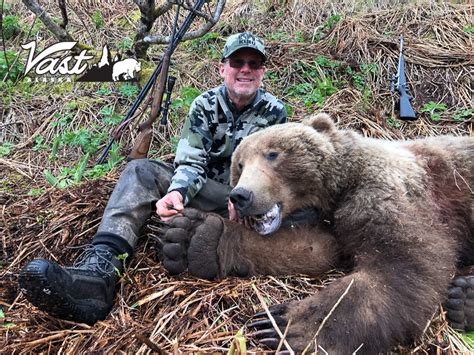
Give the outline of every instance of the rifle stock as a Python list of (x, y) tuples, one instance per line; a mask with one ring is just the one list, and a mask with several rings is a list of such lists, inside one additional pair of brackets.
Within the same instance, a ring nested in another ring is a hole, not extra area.
[(138, 135), (135, 143), (127, 159), (128, 160), (139, 159), (143, 159), (147, 157), (149, 149), (151, 144), (153, 133), (153, 129), (150, 125), (142, 130), (141, 129)]
[(400, 93), (400, 108), (399, 113), (400, 119), (405, 120), (416, 120), (416, 114), (410, 102), (411, 97), (404, 91)]

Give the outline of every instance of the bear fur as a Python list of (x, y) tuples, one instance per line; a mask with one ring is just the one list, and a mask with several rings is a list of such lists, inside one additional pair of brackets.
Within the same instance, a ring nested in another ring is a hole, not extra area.
[(175, 217), (168, 223), (168, 227), (162, 238), (163, 248), (163, 264), (171, 274), (178, 274), (187, 270), (193, 275), (205, 279), (212, 279), (233, 276), (245, 277), (260, 275), (270, 275), (279, 276), (293, 274), (304, 274), (315, 277), (319, 277), (330, 270), (341, 266), (339, 250), (335, 238), (321, 225), (316, 224), (306, 218), (290, 219), (285, 219), (288, 225), (284, 225), (269, 238), (261, 235), (239, 223), (227, 220), (216, 214), (203, 212), (192, 208), (186, 208), (180, 216)]
[[(286, 339), (295, 351), (303, 351), (318, 332), (316, 341), (326, 352), (336, 354), (353, 352), (361, 346), (361, 353), (375, 353), (388, 351), (395, 345), (412, 341), (421, 334), (445, 296), (450, 281), (455, 274), (457, 266), (474, 264), (474, 138), (445, 136), (411, 141), (387, 141), (362, 137), (355, 132), (337, 129), (329, 116), (320, 114), (302, 123), (290, 123), (270, 127), (243, 140), (234, 153), (231, 171), (233, 190), (230, 197), (240, 218), (270, 217), (273, 221), (264, 221), (263, 234), (273, 234), (274, 219), (282, 220), (294, 211), (303, 207), (313, 207), (320, 211), (322, 220), (329, 221), (333, 235), (342, 254), (351, 256), (353, 264), (352, 271), (316, 294), (301, 301), (294, 301), (278, 309), (278, 316), (286, 321), (291, 320)], [(330, 316), (320, 329), (321, 322), (331, 312)], [(331, 309), (344, 294), (338, 306)]]
[[(208, 279), (230, 275), (245, 276), (261, 274), (280, 275), (299, 273), (318, 276), (344, 261), (350, 261), (350, 271), (314, 295), (272, 308), (273, 317), (283, 332), (290, 319), (286, 340), (294, 351), (301, 352), (309, 345), (309, 351), (320, 347), (330, 354), (352, 353), (359, 348), (360, 353), (369, 354), (389, 351), (393, 346), (412, 342), (421, 334), (440, 304), (445, 300), (448, 286), (458, 267), (474, 264), (474, 139), (469, 137), (453, 137), (447, 136), (409, 141), (389, 141), (365, 138), (354, 132), (337, 129), (328, 115), (320, 114), (302, 123), (289, 123), (270, 127), (243, 140), (234, 153), (231, 169), (231, 182), (234, 187), (230, 196), (241, 222), (259, 232), (248, 229), (243, 225), (212, 214), (186, 209), (183, 216), (175, 217), (165, 235), (164, 264), (174, 274), (188, 269), (191, 274)], [(263, 343), (275, 348), (280, 341), (270, 322), (265, 319), (254, 326), (262, 329), (256, 335)], [(308, 218), (294, 219), (299, 212), (317, 210), (320, 214), (302, 213)]]

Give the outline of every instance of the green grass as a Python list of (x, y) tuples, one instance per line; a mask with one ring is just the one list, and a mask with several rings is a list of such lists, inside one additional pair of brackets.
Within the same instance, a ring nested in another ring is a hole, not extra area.
[(457, 110), (454, 115), (453, 118), (455, 121), (464, 121), (464, 120), (472, 118), (474, 115), (474, 109), (466, 109), (462, 108), (464, 109)]
[(21, 25), (18, 16), (12, 15), (8, 15), (3, 17), (3, 22), (2, 26), (3, 30), (3, 35), (5, 40), (8, 40), (15, 36), (21, 32)]
[(8, 156), (12, 151), (14, 146), (14, 144), (9, 142), (5, 142), (5, 143), (0, 144), (0, 157)]
[[(0, 51), (0, 82), (4, 88), (9, 84), (11, 85), (20, 78), (24, 71), (25, 67), (23, 63), (23, 60), (19, 58), (19, 54), (10, 50), (5, 51)], [(1, 83), (5, 79), (6, 83)]]
[(470, 332), (469, 332), (463, 335), (463, 338), (466, 342), (472, 351), (473, 349), (474, 351), (474, 331)]
[(105, 23), (105, 22), (101, 13), (97, 8), (92, 15), (92, 20), (94, 23), (97, 29), (103, 28)]
[(447, 105), (443, 103), (439, 103), (431, 101), (427, 103), (420, 109), (420, 112), (424, 113), (428, 113), (432, 121), (440, 121), (441, 117), (441, 114), (447, 110)]
[(14, 323), (10, 322), (4, 322), (5, 317), (6, 319), (4, 312), (2, 308), (0, 308), (0, 328), (5, 328), (7, 329), (12, 328), (16, 326)]

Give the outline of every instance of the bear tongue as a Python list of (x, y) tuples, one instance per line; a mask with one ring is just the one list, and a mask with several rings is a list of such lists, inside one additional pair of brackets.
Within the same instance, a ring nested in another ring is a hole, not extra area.
[(261, 235), (268, 235), (278, 230), (281, 224), (281, 209), (279, 204), (275, 204), (267, 213), (260, 218), (256, 219), (253, 219), (253, 229)]

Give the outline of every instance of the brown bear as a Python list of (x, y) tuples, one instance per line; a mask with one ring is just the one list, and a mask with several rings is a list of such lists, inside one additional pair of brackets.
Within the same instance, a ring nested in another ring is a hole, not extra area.
[[(304, 273), (317, 276), (339, 262), (342, 255), (351, 262), (352, 271), (312, 296), (273, 308), (274, 318), (283, 330), (291, 318), (286, 340), (294, 351), (320, 347), (329, 353), (348, 353), (359, 349), (363, 353), (375, 353), (387, 351), (395, 345), (412, 341), (420, 335), (446, 294), (446, 290), (458, 266), (474, 264), (474, 139), (469, 137), (442, 137), (396, 142), (365, 138), (354, 132), (337, 129), (329, 116), (321, 114), (303, 123), (289, 123), (268, 128), (243, 140), (234, 153), (231, 171), (233, 188), (230, 197), (240, 218), (259, 232), (259, 236), (237, 223), (224, 220), (218, 216), (191, 210), (172, 221), (173, 228), (165, 233), (165, 266), (174, 274), (188, 268), (193, 275), (206, 278), (234, 275)], [(265, 344), (275, 347), (279, 340), (268, 318), (252, 324), (261, 329), (256, 335)]]

